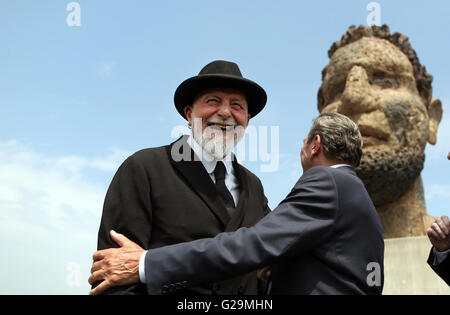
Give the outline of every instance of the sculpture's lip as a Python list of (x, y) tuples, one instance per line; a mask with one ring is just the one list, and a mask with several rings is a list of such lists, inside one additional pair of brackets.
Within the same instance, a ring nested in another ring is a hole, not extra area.
[(388, 133), (383, 129), (377, 126), (364, 124), (366, 125), (360, 125), (358, 124), (362, 138), (363, 138), (364, 146), (369, 146), (385, 144), (389, 141), (390, 134)]
[(375, 146), (382, 145), (386, 145), (387, 143), (387, 141), (383, 139), (373, 136), (362, 135), (363, 143), (363, 147)]
[(377, 139), (385, 141), (389, 139), (389, 133), (388, 133), (383, 129), (377, 126), (373, 125), (358, 125), (360, 132), (363, 137), (370, 137), (377, 138)]

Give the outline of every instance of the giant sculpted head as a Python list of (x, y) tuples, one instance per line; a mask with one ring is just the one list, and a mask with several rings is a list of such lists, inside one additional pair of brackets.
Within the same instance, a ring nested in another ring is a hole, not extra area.
[(421, 176), (425, 157), (424, 152), (426, 143), (436, 144), (438, 125), (442, 116), (442, 106), (440, 100), (432, 97), (432, 77), (420, 63), (406, 36), (398, 33), (391, 35), (387, 25), (381, 27), (351, 26), (341, 40), (334, 43), (328, 53), (330, 61), (322, 73), (322, 83), (318, 95), (318, 108), (320, 112), (338, 112), (349, 117), (359, 125), (364, 143), (361, 164), (357, 170), (360, 177), (364, 182), (380, 216), (386, 237), (395, 237), (425, 235), (426, 227), (431, 219), (426, 213)]

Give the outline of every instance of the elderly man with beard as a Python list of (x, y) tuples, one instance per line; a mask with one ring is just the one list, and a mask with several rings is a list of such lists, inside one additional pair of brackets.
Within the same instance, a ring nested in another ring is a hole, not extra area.
[(318, 108), (321, 113), (338, 112), (349, 117), (358, 124), (364, 141), (363, 158), (356, 172), (364, 182), (380, 216), (385, 238), (425, 235), (427, 229), (434, 220), (426, 211), (421, 174), (425, 158), (424, 151), (426, 143), (436, 144), (438, 126), (442, 116), (442, 107), (440, 99), (432, 98), (432, 77), (420, 63), (406, 36), (398, 33), (390, 34), (389, 27), (368, 26), (350, 27), (340, 41), (334, 43), (328, 53), (330, 61), (322, 73), (322, 83), (318, 95)]
[[(220, 60), (209, 63), (197, 75), (184, 81), (176, 90), (174, 100), (177, 111), (185, 118), (192, 129), (192, 135), (184, 136), (168, 146), (141, 150), (129, 157), (120, 167), (114, 177), (106, 195), (98, 237), (98, 250), (122, 246), (134, 246), (149, 249), (214, 236), (219, 233), (253, 225), (270, 212), (260, 179), (238, 163), (231, 152), (243, 135), (251, 117), (257, 115), (265, 106), (267, 97), (265, 91), (256, 83), (243, 77), (237, 64)], [(257, 279), (256, 272), (250, 272), (232, 278), (185, 288), (181, 285), (171, 288), (171, 293), (190, 294), (257, 294), (264, 291), (264, 285)], [(119, 287), (113, 278), (94, 279), (90, 277), (89, 281), (93, 286), (92, 293), (121, 294), (146, 294), (145, 285), (137, 283), (123, 283)], [(133, 243), (124, 244), (118, 239), (115, 231), (128, 236)], [(116, 260), (112, 259), (106, 263), (113, 265)], [(94, 264), (98, 260), (94, 254)]]

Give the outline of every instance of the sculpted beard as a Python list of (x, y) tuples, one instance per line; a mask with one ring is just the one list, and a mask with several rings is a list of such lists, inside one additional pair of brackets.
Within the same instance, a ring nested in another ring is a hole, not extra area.
[[(203, 150), (216, 159), (221, 160), (231, 153), (234, 148), (243, 137), (245, 133), (245, 128), (236, 124), (235, 119), (222, 119), (213, 117), (206, 120), (207, 126), (202, 132), (202, 122), (201, 118), (194, 117), (193, 122), (193, 138), (199, 143)], [(223, 130), (227, 130), (224, 136), (223, 134)]]
[(407, 191), (419, 176), (423, 168), (425, 157), (424, 152), (419, 148), (408, 148), (397, 151), (381, 151), (371, 150), (367, 152), (363, 152), (361, 163), (357, 170), (358, 175), (364, 183), (375, 205), (380, 206), (387, 204), (397, 199)]

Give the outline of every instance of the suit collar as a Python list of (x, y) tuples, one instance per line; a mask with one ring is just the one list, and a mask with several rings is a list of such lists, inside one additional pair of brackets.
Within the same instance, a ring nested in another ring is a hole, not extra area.
[(345, 173), (350, 174), (356, 176), (357, 176), (356, 171), (353, 167), (347, 164), (341, 166), (336, 168), (336, 166), (334, 169), (345, 172)]
[(173, 166), (182, 176), (191, 187), (200, 197), (208, 207), (216, 216), (223, 225), (226, 231), (234, 231), (242, 225), (249, 197), (249, 189), (247, 179), (244, 168), (234, 159), (231, 163), (234, 173), (240, 185), (240, 194), (238, 203), (234, 215), (230, 218), (225, 206), (218, 193), (214, 184), (201, 161), (187, 142), (188, 136), (184, 135), (167, 147), (170, 162)]
[(352, 167), (351, 165), (347, 164), (346, 164), (340, 163), (342, 164), (337, 164), (329, 166), (332, 168), (348, 167)]
[(229, 224), (230, 218), (223, 202), (217, 192), (213, 182), (199, 158), (191, 148), (187, 142), (188, 136), (183, 136), (167, 147), (168, 151), (169, 159), (174, 168), (177, 169), (188, 184), (200, 197), (225, 227)]
[(245, 216), (248, 205), (249, 195), (249, 189), (246, 175), (243, 167), (234, 159), (232, 163), (233, 169), (236, 176), (240, 185), (240, 194), (238, 203), (236, 206), (234, 215), (231, 218), (227, 226), (225, 231), (234, 231), (240, 227), (241, 227)]

